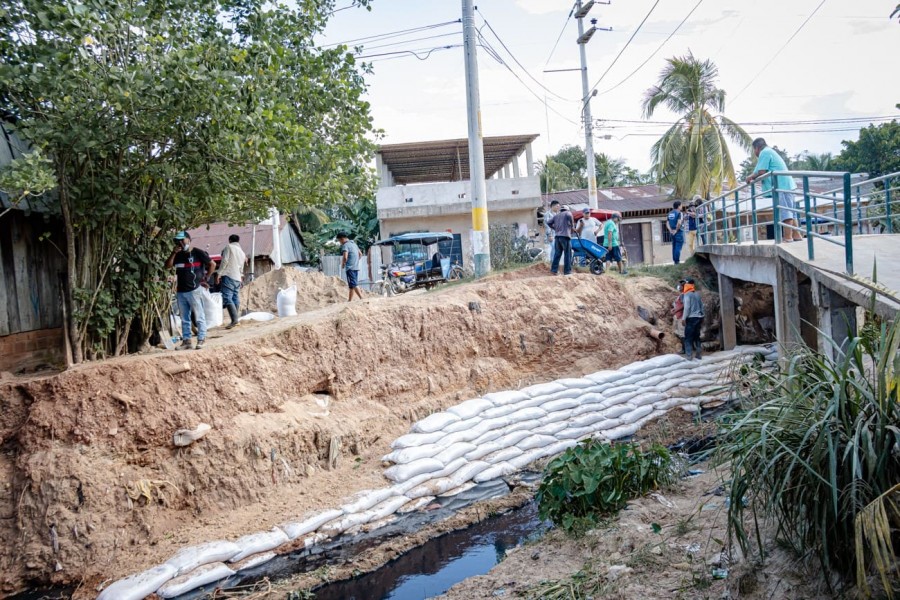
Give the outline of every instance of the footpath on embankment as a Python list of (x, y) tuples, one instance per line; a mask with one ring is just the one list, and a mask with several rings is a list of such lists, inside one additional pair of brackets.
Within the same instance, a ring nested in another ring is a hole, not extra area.
[[(93, 597), (115, 580), (166, 562), (182, 548), (214, 540), (232, 540), (285, 523), (298, 522), (309, 511), (339, 510), (356, 491), (390, 488), (381, 460), (412, 423), (432, 413), (487, 394), (610, 369), (671, 350), (646, 336), (648, 325), (636, 316), (637, 304), (663, 318), (673, 295), (659, 279), (577, 276), (552, 278), (537, 267), (419, 296), (369, 300), (353, 305), (337, 305), (224, 334), (201, 352), (160, 352), (84, 365), (54, 376), (0, 382), (0, 443), (0, 475), (6, 483), (0, 494), (0, 536), (8, 541), (0, 552), (0, 592), (10, 593), (35, 583), (77, 585), (76, 597)], [(205, 438), (183, 449), (172, 445), (173, 432), (202, 423), (212, 426)]]

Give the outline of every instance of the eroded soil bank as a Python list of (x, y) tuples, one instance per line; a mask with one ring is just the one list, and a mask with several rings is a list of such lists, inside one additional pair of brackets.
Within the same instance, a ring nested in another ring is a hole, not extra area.
[[(84, 597), (92, 597), (98, 584), (163, 562), (182, 546), (262, 530), (312, 509), (331, 507), (353, 492), (385, 485), (380, 458), (413, 420), (480, 394), (623, 365), (675, 347), (671, 336), (660, 346), (645, 334), (648, 325), (636, 316), (638, 303), (664, 322), (673, 292), (658, 279), (581, 275), (552, 277), (540, 266), (477, 283), (450, 287), (429, 294), (334, 305), (294, 317), (217, 334), (203, 351), (161, 352), (86, 365), (49, 377), (0, 383), (0, 539), (0, 592), (9, 593), (31, 584), (76, 584)], [(172, 433), (201, 423), (213, 426), (208, 436), (185, 449), (172, 446)]]

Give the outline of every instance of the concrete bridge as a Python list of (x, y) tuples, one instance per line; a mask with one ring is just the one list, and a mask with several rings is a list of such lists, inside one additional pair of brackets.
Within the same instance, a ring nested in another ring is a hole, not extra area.
[[(697, 252), (708, 257), (718, 273), (723, 349), (733, 349), (737, 342), (735, 316), (734, 287), (735, 279), (773, 286), (775, 305), (776, 337), (782, 347), (802, 343), (832, 356), (851, 337), (857, 334), (860, 309), (870, 310), (886, 320), (894, 320), (900, 308), (900, 228), (894, 233), (900, 219), (893, 216), (892, 204), (899, 198), (900, 173), (854, 182), (848, 173), (785, 172), (766, 175), (772, 177), (788, 175), (803, 184), (790, 194), (796, 198), (797, 214), (796, 224), (784, 226), (781, 216), (785, 208), (758, 194), (754, 184), (742, 186), (703, 204), (700, 210), (700, 245)], [(811, 181), (838, 183), (837, 189), (817, 192)], [(806, 235), (801, 242), (784, 242), (793, 230)]]

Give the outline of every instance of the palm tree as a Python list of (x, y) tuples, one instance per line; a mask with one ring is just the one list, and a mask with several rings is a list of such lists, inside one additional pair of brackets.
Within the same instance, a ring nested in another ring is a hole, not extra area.
[(798, 161), (792, 167), (810, 171), (832, 171), (834, 156), (829, 152), (818, 154), (807, 152), (800, 156)]
[(653, 170), (658, 181), (673, 184), (675, 197), (688, 198), (697, 193), (706, 197), (720, 193), (724, 181), (733, 187), (736, 183), (733, 160), (725, 136), (749, 150), (752, 140), (740, 126), (723, 115), (726, 92), (715, 85), (718, 73), (717, 67), (709, 60), (699, 61), (690, 52), (687, 56), (670, 58), (662, 72), (659, 83), (646, 91), (643, 103), (644, 118), (651, 118), (660, 104), (681, 116), (652, 147)]

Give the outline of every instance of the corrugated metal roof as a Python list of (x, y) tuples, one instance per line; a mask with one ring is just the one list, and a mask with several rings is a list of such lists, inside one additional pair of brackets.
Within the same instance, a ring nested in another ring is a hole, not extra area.
[[(221, 222), (206, 225), (195, 229), (189, 230), (192, 246), (206, 251), (210, 254), (218, 255), (224, 247), (228, 245), (228, 237), (234, 233), (240, 237), (240, 244), (245, 253), (250, 257), (253, 227), (253, 223), (242, 225), (231, 225)], [(273, 249), (273, 237), (271, 233), (271, 226), (257, 225), (257, 231), (255, 247), (255, 256), (270, 256)], [(287, 224), (286, 217), (282, 215), (279, 230), (280, 232)]]
[[(382, 145), (377, 151), (381, 156), (383, 162), (390, 170), (396, 184), (409, 184), (468, 180), (469, 174), (468, 139), (463, 139), (444, 140), (398, 144)], [(537, 133), (526, 135), (484, 137), (483, 142), (486, 177), (491, 177), (522, 152), (526, 146), (537, 138)]]
[[(618, 211), (625, 217), (630, 214), (651, 212), (664, 212), (670, 209), (672, 201), (671, 196), (672, 186), (649, 185), (603, 188), (598, 190), (598, 208), (605, 210)], [(588, 205), (589, 196), (587, 189), (556, 192), (542, 195), (547, 204), (554, 200), (573, 206)]]

